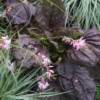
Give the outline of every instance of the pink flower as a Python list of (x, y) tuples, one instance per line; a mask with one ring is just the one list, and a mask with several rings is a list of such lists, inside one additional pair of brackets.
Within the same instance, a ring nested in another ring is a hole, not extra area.
[[(47, 72), (46, 73), (46, 75), (49, 80), (53, 72), (54, 74), (54, 71), (49, 69), (55, 66), (50, 66), (51, 61), (50, 60), (50, 59), (43, 54), (39, 53), (38, 52), (38, 56), (39, 56), (41, 61), (41, 65), (45, 68), (46, 68)], [(39, 58), (37, 58), (37, 61), (39, 61)]]
[(53, 66), (46, 66), (47, 70), (46, 75), (48, 78), (49, 80), (51, 76), (54, 72), (54, 71), (49, 68), (52, 67), (50, 68), (55, 67)]
[(81, 48), (86, 46), (85, 42), (86, 40), (82, 38), (84, 37), (79, 38), (81, 39), (75, 40), (74, 40), (70, 38), (65, 37), (61, 40), (68, 43), (71, 43), (69, 44), (73, 46), (73, 48), (76, 48), (78, 50)]
[(42, 65), (48, 65), (50, 63), (50, 59), (49, 59), (46, 57), (44, 58), (42, 63), (44, 64)]
[(42, 59), (42, 62), (41, 63), (45, 66), (46, 66), (51, 63), (50, 59), (43, 54), (39, 53), (38, 52), (38, 56)]
[(0, 47), (4, 48), (4, 49), (8, 50), (10, 47), (11, 40), (8, 39), (8, 35), (4, 37), (2, 37), (2, 39), (0, 41), (1, 45), (0, 43)]
[(27, 1), (29, 0), (23, 0), (22, 2), (26, 4), (30, 3)]
[(47, 81), (46, 83), (43, 77), (42, 76), (41, 81), (38, 82), (38, 86), (39, 90), (43, 90), (42, 91), (46, 89), (49, 85), (49, 83)]
[(7, 65), (8, 70), (13, 71), (14, 71), (13, 63), (10, 62), (10, 60), (8, 60), (8, 67)]
[(77, 49), (78, 51), (82, 46), (83, 48), (86, 44), (85, 43), (85, 38), (84, 40), (82, 36), (81, 38), (77, 40), (74, 42), (72, 42), (73, 47)]
[(7, 34), (6, 36), (1, 38), (4, 40), (8, 39), (8, 35)]
[(46, 76), (47, 76), (49, 80), (52, 74), (53, 73), (55, 72), (52, 70), (50, 70), (46, 72)]
[(74, 82), (77, 83), (78, 83), (78, 79), (75, 79)]
[(68, 43), (71, 43), (72, 41), (70, 38), (66, 37), (65, 37), (61, 40)]

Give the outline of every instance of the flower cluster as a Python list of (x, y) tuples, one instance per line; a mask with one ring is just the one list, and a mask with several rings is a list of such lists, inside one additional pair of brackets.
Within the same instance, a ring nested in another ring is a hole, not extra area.
[(50, 79), (52, 75), (53, 73), (54, 75), (54, 71), (49, 68), (55, 67), (53, 66), (46, 66), (47, 70), (46, 75), (48, 79)]
[(76, 50), (80, 50), (78, 49), (83, 48), (86, 46), (85, 42), (86, 40), (82, 38), (84, 37), (81, 37), (81, 38), (77, 40), (73, 40), (72, 38), (65, 37), (61, 40), (68, 43), (70, 43), (71, 46), (72, 44), (73, 48), (76, 48)]
[(86, 46), (85, 45), (85, 38), (84, 40), (82, 36), (81, 38), (77, 40), (74, 42), (72, 42), (73, 47), (77, 49), (78, 50), (82, 47)]
[(8, 35), (6, 36), (1, 38), (0, 41), (0, 47), (6, 49), (7, 51), (10, 47), (11, 40), (8, 39)]
[(43, 91), (44, 90), (49, 86), (49, 83), (44, 81), (46, 80), (42, 77), (41, 79), (42, 80), (38, 82), (38, 91), (41, 90)]
[(51, 63), (50, 59), (43, 54), (39, 53), (38, 54), (39, 58), (40, 56), (41, 62), (44, 66), (46, 66)]
[[(43, 68), (46, 68), (46, 76), (49, 80), (50, 79), (52, 75), (54, 72), (54, 71), (49, 68), (53, 68), (55, 66), (51, 66), (50, 63), (51, 63), (50, 59), (43, 54), (39, 53), (38, 55), (41, 61), (41, 66), (42, 64)], [(38, 87), (39, 89), (37, 90), (42, 90), (42, 91), (46, 89), (49, 85), (47, 81), (46, 83), (44, 79), (42, 76), (41, 81), (38, 82)]]

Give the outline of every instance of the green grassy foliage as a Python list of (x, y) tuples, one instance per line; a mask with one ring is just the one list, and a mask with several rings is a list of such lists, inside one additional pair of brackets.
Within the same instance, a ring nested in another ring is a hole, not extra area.
[[(14, 67), (16, 71), (15, 72), (9, 71), (8, 67), (7, 69), (8, 63), (8, 61), (10, 57), (9, 54), (10, 56), (9, 50), (8, 52), (3, 50), (0, 50), (0, 100), (22, 100), (20, 99), (25, 100), (32, 100), (33, 98), (37, 98), (37, 94), (40, 95), (40, 94), (33, 91), (32, 89), (35, 87), (36, 83), (40, 78), (39, 76), (39, 78), (35, 78), (36, 73), (38, 72), (40, 68), (36, 69), (32, 69), (31, 71), (26, 70), (28, 69), (21, 69), (21, 65), (20, 68), (16, 68), (16, 64), (14, 62)], [(26, 72), (28, 71), (28, 73)]]
[(96, 95), (95, 100), (100, 100), (100, 82), (96, 82), (97, 90), (97, 91)]
[(76, 22), (82, 25), (81, 26), (85, 29), (91, 28), (89, 27), (96, 25), (100, 30), (100, 10), (99, 12), (100, 8), (100, 1), (98, 0), (63, 0), (64, 3), (66, 8), (66, 16), (67, 14), (66, 18), (66, 22), (68, 18), (68, 14), (71, 14), (73, 16), (73, 20), (74, 20), (78, 21)]

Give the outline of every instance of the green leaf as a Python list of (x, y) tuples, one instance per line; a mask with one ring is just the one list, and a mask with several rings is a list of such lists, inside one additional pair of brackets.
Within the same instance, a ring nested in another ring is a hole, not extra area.
[[(27, 28), (28, 31), (30, 35), (38, 39), (39, 41), (41, 37), (42, 39), (43, 37), (43, 35), (44, 34), (42, 34), (38, 32), (37, 31), (37, 34), (35, 30), (31, 28)], [(37, 28), (37, 30), (38, 30), (38, 29)], [(41, 36), (41, 35), (42, 35), (42, 36)]]
[(46, 35), (40, 30), (36, 28), (27, 28), (28, 31), (30, 35), (34, 37), (45, 45), (49, 48), (49, 43), (47, 41), (48, 39)]
[(60, 53), (63, 53), (65, 51), (65, 47), (63, 45), (59, 45), (58, 49), (56, 50)]
[(54, 52), (52, 53), (51, 54), (52, 59), (53, 58), (57, 58), (59, 56), (58, 53)]
[(57, 33), (58, 36), (65, 36), (73, 38), (83, 35), (83, 33), (81, 33), (72, 28), (63, 28), (59, 29), (59, 31)]

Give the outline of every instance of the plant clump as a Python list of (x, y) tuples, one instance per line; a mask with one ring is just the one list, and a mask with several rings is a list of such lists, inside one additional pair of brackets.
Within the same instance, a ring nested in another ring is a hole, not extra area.
[[(12, 38), (12, 42), (6, 37), (5, 39), (3, 36), (0, 42), (0, 45), (2, 48), (11, 49), (11, 54), (13, 58), (13, 60), (17, 62), (18, 66), (19, 64), (20, 66), (23, 61), (22, 68), (32, 69), (40, 67), (41, 69), (37, 74), (35, 77), (39, 77), (41, 75), (40, 79), (37, 83), (37, 91), (39, 92), (44, 91), (49, 85), (50, 87), (50, 81), (56, 81), (52, 79), (58, 79), (60, 87), (64, 92), (69, 92), (65, 94), (68, 96), (69, 100), (95, 100), (96, 90), (96, 86), (93, 79), (89, 76), (89, 72), (87, 71), (87, 67), (95, 67), (98, 63), (100, 60), (100, 32), (95, 26), (88, 30), (87, 31), (83, 30), (79, 27), (75, 27), (75, 25), (71, 27), (64, 27), (65, 21), (65, 7), (62, 2), (61, 0), (42, 0), (42, 2), (36, 7), (32, 5), (26, 0), (22, 2), (19, 0), (6, 0), (5, 4), (6, 8), (5, 15), (12, 25), (14, 29), (12, 30), (13, 34), (17, 29), (14, 27), (18, 26), (17, 27), (22, 33), (23, 34), (19, 33)], [(28, 23), (28, 25), (24, 26), (26, 27), (22, 29), (23, 25)], [(11, 47), (7, 46), (11, 43), (12, 43)], [(55, 78), (54, 74), (55, 74), (59, 75)], [(9, 63), (11, 67), (12, 67), (12, 63)], [(10, 71), (12, 69), (8, 67), (7, 67)], [(5, 44), (4, 45), (4, 40), (6, 40)]]

